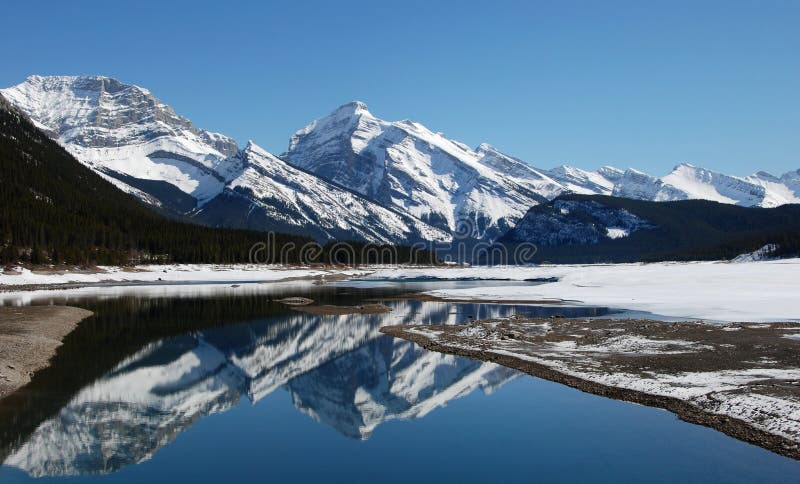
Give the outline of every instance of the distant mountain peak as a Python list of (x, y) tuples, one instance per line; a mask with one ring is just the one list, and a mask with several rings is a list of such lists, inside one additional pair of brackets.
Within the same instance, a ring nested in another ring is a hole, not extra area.
[(332, 114), (337, 115), (350, 115), (350, 116), (367, 114), (371, 116), (367, 104), (361, 101), (355, 100), (340, 106), (334, 110)]
[(87, 91), (86, 95), (91, 91), (115, 93), (125, 90), (135, 90), (151, 97), (152, 93), (147, 89), (137, 85), (126, 83), (118, 79), (112, 77), (99, 75), (60, 75), (50, 76), (32, 75), (27, 77), (23, 84), (28, 84), (32, 86), (36, 86), (40, 89), (47, 91), (53, 91), (62, 90), (66, 88), (72, 88)]
[(635, 175), (639, 175), (643, 176), (652, 177), (653, 176), (649, 175), (642, 171), (635, 168), (630, 167), (625, 170), (625, 173), (629, 173)]
[(484, 142), (476, 146), (475, 152), (481, 155), (490, 154), (497, 154), (511, 158), (510, 156), (502, 152), (492, 145), (488, 143)]
[(244, 149), (246, 151), (261, 151), (266, 152), (266, 151), (252, 140), (248, 140), (248, 141)]
[(758, 171), (754, 176), (761, 178), (767, 179), (773, 181), (780, 181), (780, 178), (775, 176), (768, 172), (761, 170), (763, 171)]

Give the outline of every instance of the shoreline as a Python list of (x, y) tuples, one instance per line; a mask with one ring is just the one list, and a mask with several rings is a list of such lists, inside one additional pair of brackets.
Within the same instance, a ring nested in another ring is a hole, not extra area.
[(214, 284), (284, 283), (302, 281), (308, 281), (317, 284), (370, 274), (374, 269), (361, 268), (311, 267), (294, 267), (245, 264), (237, 265), (191, 264), (173, 264), (162, 266), (148, 266), (126, 267), (107, 266), (99, 267), (94, 270), (60, 271), (56, 270), (35, 270), (25, 269), (0, 271), (0, 293), (5, 293), (77, 289), (89, 287), (143, 286), (164, 285)]
[[(567, 345), (576, 326), (570, 325), (565, 331), (554, 334), (550, 341), (540, 335), (531, 339), (540, 341), (541, 345), (530, 351), (504, 349), (509, 341), (517, 341), (517, 348), (524, 348), (525, 343), (519, 343), (519, 331), (530, 333), (536, 328), (524, 324), (556, 326), (562, 323), (576, 323), (586, 326), (603, 320), (563, 319), (540, 318), (528, 320), (519, 320), (505, 327), (499, 320), (478, 321), (462, 327), (406, 326), (387, 326), (380, 329), (382, 333), (413, 342), (428, 350), (499, 364), (531, 375), (568, 386), (587, 393), (662, 409), (670, 411), (683, 421), (712, 428), (729, 436), (793, 459), (800, 460), (800, 441), (795, 433), (792, 438), (766, 430), (756, 416), (770, 415), (770, 409), (766, 409), (760, 414), (745, 407), (739, 409), (740, 414), (713, 412), (711, 403), (707, 408), (697, 404), (704, 398), (695, 399), (669, 392), (651, 393), (633, 385), (625, 386), (624, 372), (614, 375), (618, 361), (635, 359), (637, 355), (621, 353), (616, 355), (608, 348), (599, 358), (565, 358), (546, 349)], [(642, 369), (643, 374), (656, 371), (660, 360), (679, 367), (687, 363), (683, 360), (696, 359), (696, 370), (702, 371), (704, 365), (719, 371), (720, 361), (705, 361), (706, 352), (677, 355), (674, 351), (660, 354), (638, 355), (648, 366)], [(800, 409), (800, 392), (796, 381), (762, 380), (740, 385), (731, 392), (750, 392), (758, 398), (763, 387), (780, 388), (787, 393), (782, 397)], [(639, 330), (654, 325), (689, 325), (688, 329), (701, 327), (706, 323), (667, 323), (645, 320), (615, 321), (616, 327), (634, 322)], [(743, 324), (727, 326), (729, 330), (719, 329), (723, 338), (718, 350), (730, 345), (728, 335), (740, 335), (749, 326)], [(796, 422), (782, 422), (786, 430), (796, 431)], [(499, 328), (496, 334), (490, 335), (481, 331), (490, 327)], [(739, 363), (754, 356), (749, 354), (733, 360)], [(710, 400), (723, 393), (709, 391)], [(598, 370), (598, 365), (607, 365), (609, 372)], [(595, 346), (604, 339), (598, 338), (590, 342)], [(780, 331), (783, 326), (773, 324), (775, 331)], [(618, 338), (619, 332), (614, 330), (612, 338)], [(786, 337), (788, 344), (798, 344)], [(797, 325), (791, 325), (795, 331), (800, 329)], [(615, 328), (603, 327), (604, 332)], [(745, 420), (749, 414), (753, 421)]]
[(47, 366), (66, 336), (83, 320), (93, 314), (91, 311), (71, 306), (24, 306), (20, 307), (0, 307), (0, 399), (7, 397), (30, 382), (33, 375)]
[[(85, 282), (45, 283), (19, 284), (0, 284), (0, 294), (7, 294), (21, 292), (64, 290), (88, 288), (127, 287), (150, 286), (213, 285), (268, 284), (298, 282), (309, 282), (315, 284), (324, 284), (330, 282), (335, 282), (348, 279), (355, 276), (344, 272), (327, 271), (323, 274), (309, 274), (270, 279), (249, 279), (245, 280), (235, 279), (214, 279), (210, 280), (202, 279), (172, 280), (105, 280)], [(285, 269), (286, 273), (293, 269)], [(222, 270), (216, 272), (223, 273), (226, 271)]]
[[(321, 283), (340, 278), (351, 278), (399, 283), (423, 279), (433, 281), (433, 288), (413, 297), (422, 300), (462, 303), (533, 304), (575, 304), (622, 309), (639, 313), (659, 315), (674, 320), (753, 321), (764, 322), (799, 321), (800, 301), (796, 296), (800, 287), (796, 275), (800, 263), (799, 259), (740, 263), (718, 262), (685, 262), (632, 264), (450, 267), (362, 266), (356, 268), (311, 266), (180, 264), (124, 268), (109, 266), (98, 267), (102, 273), (42, 271), (17, 268), (0, 274), (0, 293), (110, 286), (121, 284), (187, 284), (199, 282), (214, 283), (286, 282), (304, 280)], [(436, 287), (435, 280), (481, 280), (469, 287)]]

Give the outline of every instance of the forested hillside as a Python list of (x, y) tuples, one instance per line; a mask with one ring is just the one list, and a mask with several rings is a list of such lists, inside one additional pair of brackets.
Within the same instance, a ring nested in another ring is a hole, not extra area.
[(689, 200), (666, 202), (655, 202), (597, 195), (564, 195), (548, 203), (531, 208), (522, 220), (502, 238), (501, 242), (511, 245), (527, 242), (537, 244), (536, 262), (622, 262), (680, 260), (711, 260), (730, 259), (740, 254), (753, 251), (768, 244), (775, 244), (779, 247), (772, 255), (776, 257), (800, 256), (800, 205), (785, 205), (774, 208), (744, 207), (703, 200)]

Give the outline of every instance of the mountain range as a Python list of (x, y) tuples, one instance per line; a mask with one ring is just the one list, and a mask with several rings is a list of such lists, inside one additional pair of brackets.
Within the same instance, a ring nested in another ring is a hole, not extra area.
[(274, 231), (311, 236), (319, 240), (359, 240), (394, 243), (450, 240), (457, 235), (482, 240), (496, 240), (515, 226), (531, 208), (563, 194), (596, 194), (651, 201), (702, 199), (743, 206), (773, 207), (800, 202), (800, 170), (776, 176), (761, 171), (747, 177), (734, 177), (682, 163), (664, 177), (655, 177), (633, 169), (623, 170), (608, 166), (592, 171), (566, 166), (543, 170), (484, 143), (473, 149), (411, 120), (386, 121), (374, 116), (363, 102), (350, 102), (293, 134), (286, 153), (273, 155), (250, 141), (243, 149), (230, 137), (198, 128), (144, 88), (100, 76), (31, 76), (20, 84), (0, 91), (4, 97), (31, 119), (36, 126), (57, 141), (79, 161), (122, 190), (173, 217), (209, 225)]

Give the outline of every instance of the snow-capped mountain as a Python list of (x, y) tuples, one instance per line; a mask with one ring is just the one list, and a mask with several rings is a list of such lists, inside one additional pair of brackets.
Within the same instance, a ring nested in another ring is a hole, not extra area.
[(57, 140), (77, 159), (127, 191), (133, 191), (130, 186), (140, 190), (135, 180), (165, 181), (202, 203), (222, 192), (225, 182), (231, 175), (224, 160), (238, 150), (235, 140), (223, 135), (196, 128), (189, 120), (178, 115), (168, 106), (157, 99), (147, 90), (138, 86), (124, 84), (112, 78), (97, 76), (31, 76), (19, 85), (1, 91), (4, 97), (29, 116), (35, 125)]
[(449, 239), (449, 234), (402, 213), (379, 205), (357, 194), (332, 184), (312, 174), (299, 170), (261, 148), (251, 141), (245, 148), (226, 161), (239, 174), (226, 184), (222, 193), (192, 214), (195, 219), (214, 225), (278, 231), (308, 235), (321, 239), (409, 242), (421, 240), (444, 241)]
[[(543, 201), (544, 197), (536, 192), (532, 183), (520, 183), (516, 172), (504, 173), (491, 166), (492, 161), (486, 159), (487, 152), (479, 153), (460, 143), (433, 132), (421, 124), (406, 120), (394, 122), (381, 120), (372, 115), (364, 103), (354, 102), (339, 107), (331, 114), (315, 121), (293, 135), (285, 158), (294, 165), (353, 190), (386, 206), (392, 206), (447, 231), (455, 231), (460, 223), (470, 226), (470, 237), (491, 238), (500, 235), (511, 227), (532, 206)], [(530, 178), (535, 176), (533, 172), (525, 175)]]

